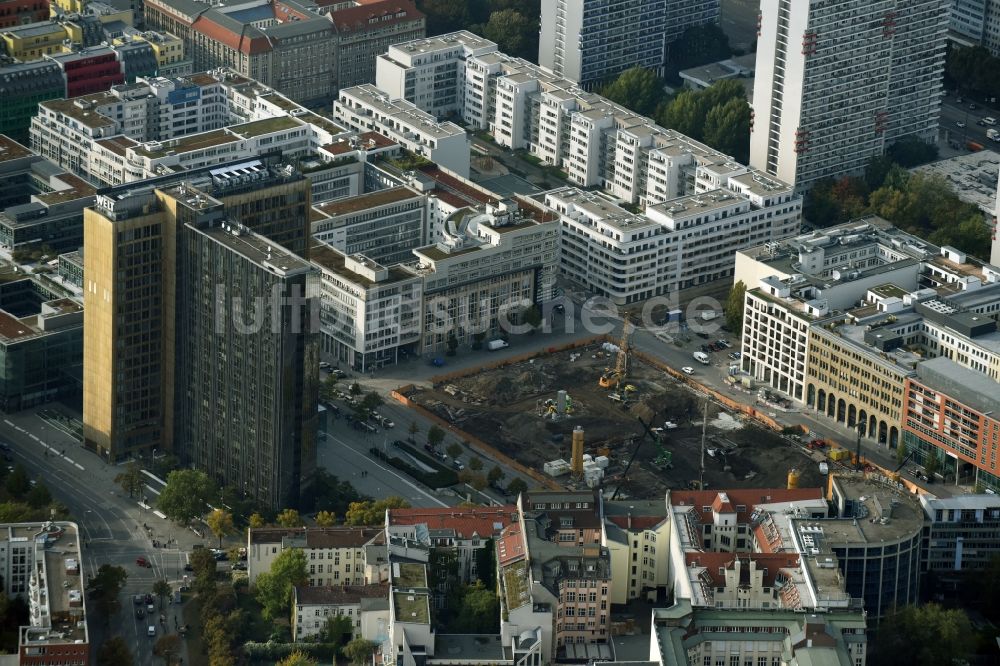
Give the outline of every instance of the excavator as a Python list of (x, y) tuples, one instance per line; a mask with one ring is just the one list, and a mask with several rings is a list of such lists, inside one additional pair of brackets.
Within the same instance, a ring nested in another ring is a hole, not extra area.
[[(616, 360), (615, 368), (606, 368), (599, 380), (599, 385), (603, 388), (613, 388), (617, 389), (626, 376), (628, 361), (628, 346), (630, 336), (634, 327), (630, 320), (626, 318), (624, 321), (622, 335), (618, 345), (618, 350)], [(626, 387), (626, 389), (636, 390), (630, 385)]]

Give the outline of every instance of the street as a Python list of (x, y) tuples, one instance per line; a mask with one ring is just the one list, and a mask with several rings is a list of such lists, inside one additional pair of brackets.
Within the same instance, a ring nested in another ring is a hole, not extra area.
[[(993, 141), (986, 136), (986, 130), (991, 128), (976, 123), (986, 117), (1000, 118), (1000, 112), (976, 103), (977, 109), (969, 109), (969, 104), (974, 103), (967, 98), (963, 98), (963, 104), (958, 104), (954, 95), (950, 94), (942, 100), (941, 118), (939, 127), (942, 132), (946, 132), (950, 140), (959, 142), (964, 145), (967, 141), (971, 141), (982, 145), (985, 149), (1000, 150), (1000, 143)], [(956, 125), (960, 122), (966, 126), (962, 129)], [(1000, 130), (1000, 124), (992, 128)]]
[[(73, 521), (79, 524), (83, 571), (86, 578), (94, 575), (101, 564), (110, 564), (123, 567), (128, 572), (128, 580), (120, 596), (121, 610), (108, 622), (109, 631), (88, 602), (88, 627), (91, 646), (95, 651), (105, 639), (121, 634), (135, 656), (137, 664), (148, 666), (161, 661), (151, 653), (156, 639), (149, 637), (147, 620), (137, 618), (131, 599), (133, 595), (151, 593), (154, 581), (164, 578), (176, 587), (182, 579), (186, 555), (192, 545), (202, 540), (139, 506), (137, 500), (127, 498), (113, 479), (122, 469), (106, 464), (65, 433), (47, 423), (33, 409), (2, 417), (4, 437), (10, 442), (15, 462), (24, 466), (29, 475), (45, 484), (54, 498), (68, 507)], [(162, 542), (177, 538), (178, 548), (153, 548), (153, 539)], [(153, 567), (147, 568), (136, 566), (137, 557), (144, 557)], [(42, 409), (60, 409), (55, 405), (44, 405)], [(158, 627), (157, 636), (163, 636), (163, 627)], [(142, 529), (147, 524), (152, 532)]]

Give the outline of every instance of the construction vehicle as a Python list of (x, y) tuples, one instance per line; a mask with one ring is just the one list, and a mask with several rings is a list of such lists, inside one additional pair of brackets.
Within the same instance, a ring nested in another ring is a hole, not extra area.
[(599, 385), (603, 388), (617, 388), (625, 377), (627, 372), (628, 350), (629, 339), (632, 331), (633, 326), (630, 320), (626, 318), (624, 321), (622, 335), (618, 345), (618, 350), (616, 360), (615, 368), (606, 368), (604, 373), (599, 380)]

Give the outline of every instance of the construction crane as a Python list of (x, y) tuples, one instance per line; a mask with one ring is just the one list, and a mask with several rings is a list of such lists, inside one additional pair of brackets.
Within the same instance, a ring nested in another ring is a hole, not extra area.
[(666, 449), (661, 438), (650, 428), (650, 424), (656, 422), (657, 415), (655, 413), (648, 424), (639, 417), (636, 419), (642, 427), (644, 432), (637, 440), (635, 446), (622, 474), (621, 479), (611, 498), (612, 500), (617, 499), (628, 477), (629, 472), (643, 443), (648, 436), (651, 439), (657, 444), (659, 452), (657, 457), (654, 461), (654, 465), (664, 468), (672, 466), (672, 452)]
[(895, 469), (888, 475), (890, 479), (898, 483), (901, 479), (900, 471), (910, 460), (913, 456), (914, 452), (910, 450)]
[(615, 368), (606, 368), (604, 373), (599, 380), (599, 385), (604, 388), (617, 388), (621, 383), (625, 377), (627, 372), (629, 339), (633, 328), (631, 321), (626, 317), (624, 320), (622, 335), (618, 345), (618, 349)]

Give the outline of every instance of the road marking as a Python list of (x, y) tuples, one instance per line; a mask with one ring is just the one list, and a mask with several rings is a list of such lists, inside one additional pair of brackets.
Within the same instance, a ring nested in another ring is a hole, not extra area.
[(34, 434), (33, 433), (29, 433), (29, 437), (33, 440), (37, 442), (40, 442), (39, 438)]
[(166, 519), (166, 516), (162, 512), (158, 510), (154, 510), (153, 513), (157, 516), (162, 519)]
[(4, 422), (5, 423), (10, 426), (12, 427), (16, 427), (15, 424), (8, 419), (5, 419)]
[(83, 466), (79, 464), (74, 462), (74, 466), (78, 468), (79, 470), (84, 471), (85, 469)]

